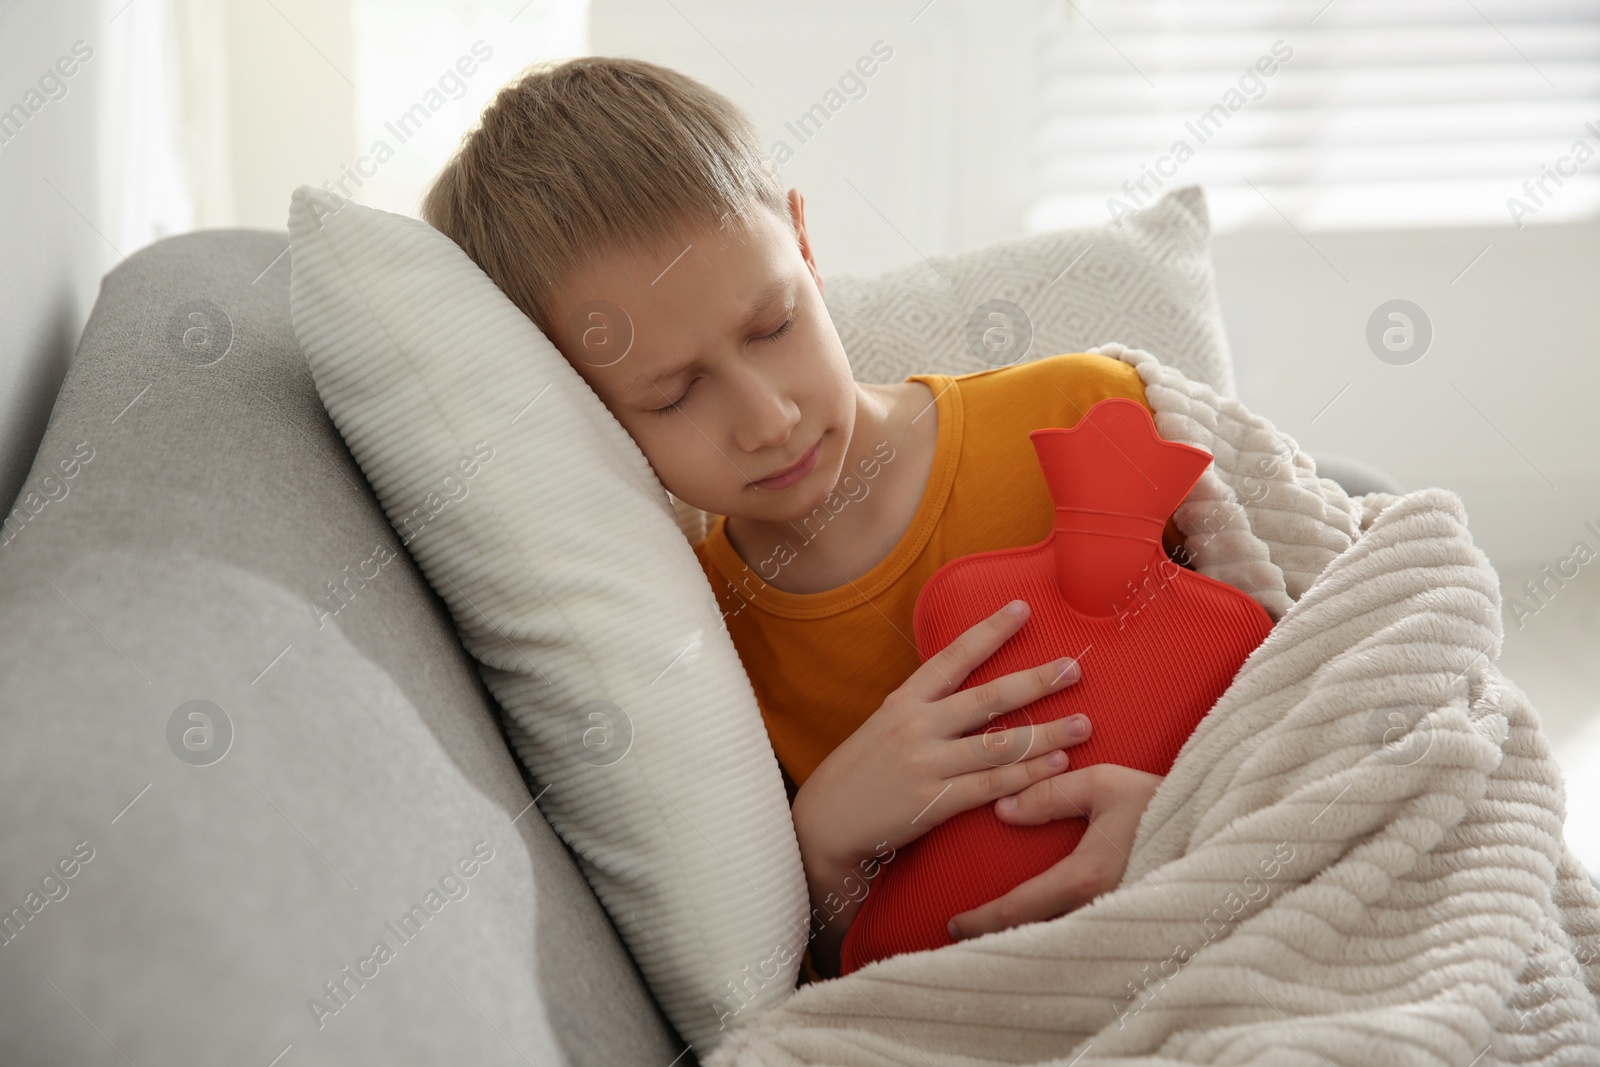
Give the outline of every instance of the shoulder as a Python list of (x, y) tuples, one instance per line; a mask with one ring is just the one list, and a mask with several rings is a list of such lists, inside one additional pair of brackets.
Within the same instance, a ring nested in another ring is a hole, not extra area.
[(1078, 352), (1053, 355), (1021, 363), (954, 376), (952, 380), (961, 390), (964, 397), (980, 401), (988, 396), (1008, 402), (1031, 398), (1049, 405), (1063, 404), (1070, 409), (1083, 409), (1109, 397), (1126, 397), (1149, 407), (1142, 380), (1132, 365), (1114, 357), (1100, 354)]
[(1097, 353), (1075, 352), (1054, 355), (954, 376), (954, 380), (964, 387), (968, 384), (998, 385), (1016, 382), (1036, 382), (1042, 379), (1064, 379), (1122, 385), (1129, 388), (1143, 386), (1133, 365), (1114, 357)]

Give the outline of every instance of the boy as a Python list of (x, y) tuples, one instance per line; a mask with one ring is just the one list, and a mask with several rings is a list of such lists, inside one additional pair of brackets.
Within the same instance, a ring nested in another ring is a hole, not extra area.
[[(695, 551), (715, 589), (785, 776), (816, 923), (803, 972), (808, 979), (837, 974), (839, 945), (860, 904), (855, 874), (957, 813), (993, 801), (1000, 817), (1025, 825), (1087, 815), (1091, 831), (1063, 862), (996, 901), (951, 919), (951, 937), (971, 936), (1069, 912), (1120, 883), (1137, 824), (1161, 778), (1108, 763), (1065, 773), (1068, 747), (1088, 736), (1083, 717), (965, 737), (994, 717), (1078, 680), (1079, 667), (1067, 658), (956, 693), (964, 678), (1024, 623), (1027, 607), (1000, 611), (923, 664), (911, 638), (911, 611), (924, 580), (951, 557), (1038, 542), (1052, 526), (1053, 507), (1026, 433), (1042, 426), (1070, 426), (1099, 399), (1122, 395), (1146, 403), (1136, 372), (1110, 357), (1070, 354), (955, 377), (933, 374), (884, 385), (856, 382), (825, 307), (798, 190), (783, 191), (746, 118), (729, 100), (669, 68), (624, 58), (585, 57), (536, 67), (501, 92), (424, 198), (424, 219), (456, 241), (561, 351), (633, 438), (671, 494), (719, 518)], [(1165, 541), (1172, 552), (1178, 533), (1169, 519)]]

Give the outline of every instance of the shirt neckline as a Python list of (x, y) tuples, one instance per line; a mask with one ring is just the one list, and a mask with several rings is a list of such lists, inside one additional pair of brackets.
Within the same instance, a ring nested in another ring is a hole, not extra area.
[(909, 526), (890, 553), (862, 575), (832, 589), (814, 593), (794, 593), (771, 586), (739, 556), (725, 533), (726, 515), (717, 516), (704, 544), (711, 560), (724, 577), (735, 585), (734, 595), (772, 615), (793, 619), (813, 619), (833, 615), (874, 599), (902, 577), (923, 550), (939, 520), (953, 484), (963, 433), (963, 403), (953, 375), (931, 373), (910, 375), (904, 380), (922, 382), (933, 392), (939, 420), (935, 456), (924, 492)]

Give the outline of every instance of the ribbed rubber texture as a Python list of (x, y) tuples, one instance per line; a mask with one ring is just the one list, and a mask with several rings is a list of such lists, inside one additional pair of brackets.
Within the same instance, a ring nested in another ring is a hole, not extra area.
[[(1110, 762), (1165, 776), (1188, 737), (1272, 627), (1265, 610), (1239, 591), (1153, 556), (1150, 570), (1160, 584), (1132, 615), (1097, 618), (1078, 614), (1063, 601), (1056, 588), (1051, 538), (1029, 548), (959, 558), (931, 576), (916, 606), (913, 620), (918, 648), (925, 660), (1015, 597), (1027, 600), (1032, 613), (1018, 633), (967, 677), (963, 690), (1067, 654), (1080, 659), (1082, 678), (1060, 691), (1000, 716), (968, 736), (1085, 713), (1092, 721), (1091, 739), (1068, 749), (1072, 769)], [(881, 867), (845, 939), (840, 960), (843, 974), (888, 955), (949, 945), (948, 918), (999, 897), (1073, 852), (1088, 826), (1087, 819), (1071, 818), (1032, 827), (1002, 823), (988, 804), (958, 814), (900, 850)], [(1035, 744), (1023, 759), (1047, 751)]]

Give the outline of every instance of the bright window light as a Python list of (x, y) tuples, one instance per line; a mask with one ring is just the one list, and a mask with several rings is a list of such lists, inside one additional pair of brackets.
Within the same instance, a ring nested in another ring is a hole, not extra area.
[(497, 91), (528, 65), (587, 53), (588, 0), (534, 0), (524, 5), (483, 0), (354, 0), (357, 101), (357, 140), (362, 154), (329, 180), (365, 205), (417, 217), (423, 193)]
[(1044, 76), (1035, 147), (1039, 188), (1028, 218), (1030, 231), (1103, 221), (1152, 202), (1165, 186), (1204, 184), (1215, 230), (1288, 221), (1303, 230), (1546, 224), (1592, 218), (1600, 207), (1600, 3), (1595, 0), (1184, 0), (1060, 0), (1042, 39)]

